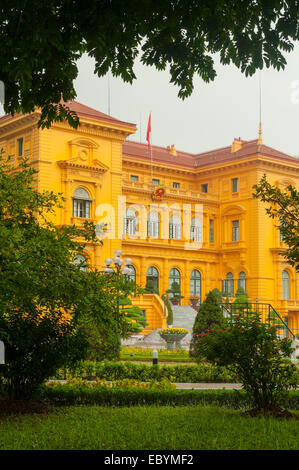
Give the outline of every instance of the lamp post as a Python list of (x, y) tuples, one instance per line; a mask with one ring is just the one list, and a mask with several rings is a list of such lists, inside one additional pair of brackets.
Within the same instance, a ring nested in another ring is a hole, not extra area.
[(111, 275), (116, 276), (117, 284), (116, 303), (117, 301), (117, 322), (119, 337), (120, 335), (120, 326), (119, 322), (120, 304), (120, 290), (119, 281), (122, 276), (127, 276), (132, 274), (132, 270), (128, 267), (132, 262), (131, 258), (127, 258), (124, 260), (120, 258), (122, 253), (120, 249), (116, 249), (114, 253), (114, 257), (112, 259), (106, 258), (104, 262), (106, 267), (104, 268), (103, 273), (107, 275)]

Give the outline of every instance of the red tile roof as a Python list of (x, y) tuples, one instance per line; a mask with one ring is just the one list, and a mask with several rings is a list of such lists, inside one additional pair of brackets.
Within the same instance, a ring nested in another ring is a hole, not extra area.
[[(178, 165), (184, 167), (194, 168), (194, 155), (189, 153), (180, 151), (176, 151), (177, 155), (172, 155), (168, 149), (164, 147), (152, 146), (151, 150), (152, 152), (152, 160), (155, 162), (167, 164)], [(150, 153), (148, 149), (148, 145), (128, 140), (123, 143), (123, 154), (128, 156), (136, 157), (151, 161)]]
[[(153, 162), (192, 168), (199, 168), (217, 164), (225, 163), (243, 159), (244, 158), (255, 155), (260, 155), (299, 164), (299, 159), (286, 154), (265, 145), (258, 145), (258, 139), (248, 141), (242, 141), (242, 147), (236, 152), (231, 152), (231, 145), (199, 154), (194, 154), (178, 151), (176, 156), (171, 155), (168, 149), (164, 147), (152, 146), (152, 156)], [(150, 160), (150, 156), (147, 144), (143, 144), (128, 140), (123, 143), (123, 155)]]
[[(88, 106), (82, 104), (74, 100), (64, 102), (62, 101), (60, 102), (65, 104), (73, 111), (80, 116), (82, 116), (93, 119), (110, 122), (110, 123), (132, 127), (134, 130), (137, 126), (134, 124), (119, 120), (113, 117)], [(1, 117), (0, 116), (0, 121), (10, 118), (13, 115), (7, 114)]]
[(77, 112), (75, 113), (79, 115), (106, 121), (117, 124), (123, 124), (131, 127), (136, 128), (135, 124), (119, 120), (118, 119), (106, 114), (88, 106), (82, 104), (74, 100), (70, 100), (72, 101), (65, 102), (65, 103), (71, 110)]

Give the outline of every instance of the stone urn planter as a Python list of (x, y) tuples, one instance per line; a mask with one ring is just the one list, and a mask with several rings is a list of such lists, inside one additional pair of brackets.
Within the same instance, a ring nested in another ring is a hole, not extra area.
[(162, 329), (158, 332), (161, 338), (165, 341), (167, 345), (167, 349), (170, 350), (180, 349), (181, 347), (180, 341), (189, 333), (189, 330), (181, 328), (168, 328), (166, 329)]
[(194, 297), (190, 297), (190, 306), (195, 310), (197, 310), (199, 301), (199, 297), (197, 296), (192, 296)]

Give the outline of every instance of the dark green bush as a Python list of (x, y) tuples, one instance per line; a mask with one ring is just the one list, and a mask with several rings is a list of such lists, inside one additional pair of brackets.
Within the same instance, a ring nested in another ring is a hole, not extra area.
[(159, 380), (163, 378), (167, 378), (172, 382), (178, 382), (195, 383), (206, 382), (213, 383), (237, 382), (237, 377), (231, 373), (228, 372), (225, 368), (209, 364), (187, 365), (178, 365), (174, 366), (160, 365), (154, 366), (146, 364), (138, 364), (130, 362), (110, 362), (106, 361), (102, 362), (83, 362), (74, 368), (60, 371), (54, 378), (63, 379), (67, 376), (79, 377), (90, 380), (96, 378), (108, 380), (133, 379), (142, 381)]
[(201, 333), (205, 333), (212, 328), (225, 328), (227, 325), (227, 320), (223, 315), (222, 310), (219, 304), (219, 297), (215, 296), (211, 291), (207, 294), (206, 298), (200, 306), (194, 322), (192, 333), (192, 337), (190, 345), (190, 356), (196, 358), (198, 357), (198, 350), (197, 346), (198, 342), (198, 335)]
[[(62, 385), (48, 386), (44, 385), (40, 390), (39, 398), (51, 403), (58, 405), (84, 405), (117, 406), (154, 405), (163, 406), (171, 405), (176, 406), (207, 405), (211, 404), (236, 409), (244, 409), (250, 406), (249, 402), (244, 391), (239, 390), (162, 390), (131, 388), (110, 388), (102, 386), (89, 387), (85, 386), (76, 386)], [(295, 410), (299, 410), (299, 392), (292, 391), (285, 397), (284, 406), (289, 409)]]

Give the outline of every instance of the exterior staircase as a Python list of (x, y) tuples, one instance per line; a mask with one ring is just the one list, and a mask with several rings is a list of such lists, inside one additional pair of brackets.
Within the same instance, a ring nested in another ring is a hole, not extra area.
[[(189, 330), (189, 334), (181, 341), (181, 345), (183, 349), (188, 349), (192, 335), (192, 331), (195, 318), (197, 312), (193, 308), (189, 306), (173, 306), (173, 328), (184, 328)], [(149, 348), (166, 349), (166, 345), (165, 341), (161, 338), (158, 332), (161, 328), (157, 328), (146, 335), (132, 335), (129, 339), (122, 342), (123, 345), (134, 346)]]
[(189, 330), (191, 335), (197, 311), (192, 308), (193, 307), (187, 306), (172, 306), (174, 320), (173, 321), (173, 327), (178, 328), (184, 328)]

